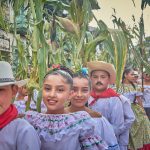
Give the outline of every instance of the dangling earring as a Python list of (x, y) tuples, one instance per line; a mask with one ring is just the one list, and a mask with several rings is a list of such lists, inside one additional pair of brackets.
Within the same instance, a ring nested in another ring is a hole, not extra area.
[(69, 107), (71, 105), (71, 101), (70, 100), (67, 100), (66, 102), (65, 100), (64, 107)]

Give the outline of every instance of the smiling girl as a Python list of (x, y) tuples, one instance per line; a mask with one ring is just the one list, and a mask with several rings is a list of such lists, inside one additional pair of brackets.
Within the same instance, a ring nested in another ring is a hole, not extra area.
[(42, 145), (42, 150), (82, 150), (80, 149), (86, 150), (84, 149), (93, 150), (103, 150), (107, 148), (102, 142), (103, 142), (99, 136), (95, 136), (94, 132), (93, 134), (94, 127), (93, 123), (91, 119), (92, 119), (87, 113), (82, 111), (74, 113), (68, 113), (64, 108), (65, 103), (69, 98), (72, 93), (72, 88), (73, 82), (72, 78), (68, 72), (61, 70), (56, 70), (58, 71), (49, 72), (45, 77), (43, 83), (42, 93), (43, 95), (43, 100), (47, 108), (47, 110), (46, 114), (39, 113), (30, 111), (26, 114), (25, 118), (34, 126), (38, 133), (40, 137)]
[(104, 117), (99, 113), (92, 110), (85, 106), (85, 105), (87, 102), (90, 95), (91, 85), (90, 78), (89, 80), (88, 76), (83, 74), (79, 72), (80, 73), (76, 73), (73, 78), (73, 92), (72, 96), (70, 100), (71, 101), (71, 105), (67, 108), (65, 109), (68, 110), (70, 112), (87, 111), (86, 112), (90, 114), (90, 115), (93, 119), (93, 120), (95, 127), (95, 133), (98, 133), (107, 144), (109, 146), (108, 149), (111, 150), (118, 150), (119, 148), (117, 140), (114, 133), (113, 128), (109, 122), (107, 121), (105, 117)]

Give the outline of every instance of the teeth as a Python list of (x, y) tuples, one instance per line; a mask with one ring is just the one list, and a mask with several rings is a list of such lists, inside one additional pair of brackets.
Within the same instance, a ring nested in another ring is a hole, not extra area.
[(58, 102), (54, 100), (53, 100), (48, 100), (49, 105), (50, 104), (54, 104)]

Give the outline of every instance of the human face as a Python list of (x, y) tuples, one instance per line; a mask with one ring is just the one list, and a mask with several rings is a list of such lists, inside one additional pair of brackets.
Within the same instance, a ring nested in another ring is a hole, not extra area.
[(48, 75), (45, 80), (43, 84), (43, 89), (42, 93), (43, 97), (43, 100), (47, 108), (47, 113), (50, 114), (60, 114), (64, 113), (64, 104), (66, 100), (68, 100), (69, 97), (71, 93), (71, 88), (69, 84), (67, 82), (66, 84), (66, 79), (60, 75)]
[(25, 97), (26, 96), (28, 95), (28, 91), (26, 87), (24, 85), (23, 87), (19, 87), (18, 90), (19, 94)]
[(109, 83), (110, 85), (110, 79), (109, 74), (105, 71), (100, 70), (92, 72), (91, 79), (92, 85), (92, 89), (97, 93), (103, 92), (103, 91), (107, 89), (108, 85)]
[(15, 86), (9, 85), (7, 86), (1, 86), (0, 89), (0, 115), (6, 111), (9, 107), (14, 96), (16, 95), (17, 91), (17, 87)]
[(145, 81), (150, 81), (150, 74), (144, 73), (144, 75), (143, 76)]
[(125, 74), (125, 79), (131, 82), (134, 82), (135, 80), (134, 70), (129, 71), (131, 72)]
[(85, 104), (87, 101), (90, 95), (90, 91), (89, 84), (88, 80), (84, 78), (80, 78), (76, 77), (77, 78), (73, 78), (73, 93), (71, 97), (71, 106), (73, 106), (77, 108), (81, 107), (80, 108), (85, 106)]

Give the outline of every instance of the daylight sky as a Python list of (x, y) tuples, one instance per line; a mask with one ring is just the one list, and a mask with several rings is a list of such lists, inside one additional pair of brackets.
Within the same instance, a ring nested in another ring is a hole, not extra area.
[[(98, 20), (100, 19), (104, 21), (109, 28), (113, 28), (114, 26), (112, 22), (112, 17), (111, 17), (113, 13), (113, 8), (115, 8), (117, 15), (117, 17), (121, 17), (123, 21), (125, 21), (126, 24), (132, 27), (133, 26), (132, 15), (134, 15), (137, 23), (138, 23), (140, 19), (141, 13), (142, 12), (140, 7), (141, 3), (141, 0), (134, 0), (136, 5), (136, 7), (134, 7), (132, 0), (98, 0), (99, 4), (99, 6), (102, 8), (99, 10), (94, 12), (95, 15)], [(144, 8), (144, 16), (145, 32), (146, 36), (150, 36), (150, 6), (147, 6), (145, 10)], [(89, 24), (92, 26), (97, 26), (95, 21), (94, 20)]]

